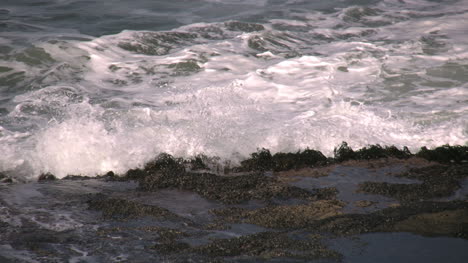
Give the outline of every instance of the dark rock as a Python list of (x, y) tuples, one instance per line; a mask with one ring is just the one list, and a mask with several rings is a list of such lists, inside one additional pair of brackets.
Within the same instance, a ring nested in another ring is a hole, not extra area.
[(343, 142), (339, 147), (334, 149), (335, 161), (340, 162), (351, 160), (367, 160), (383, 158), (388, 158), (392, 157), (400, 159), (406, 159), (412, 156), (411, 152), (405, 147), (401, 150), (394, 146), (386, 147), (382, 147), (379, 145), (371, 145), (355, 151), (351, 148), (350, 148), (346, 142)]
[(355, 200), (354, 205), (357, 207), (366, 208), (364, 207), (369, 207), (377, 203), (377, 202), (366, 200), (358, 200), (360, 201), (356, 201)]
[(217, 239), (209, 244), (191, 249), (192, 252), (209, 256), (210, 257), (225, 257), (248, 256), (255, 257), (259, 259), (288, 258), (294, 258), (311, 260), (314, 259), (340, 259), (342, 255), (329, 249), (315, 239), (292, 239), (287, 233), (279, 232), (262, 232), (260, 233), (228, 239)]
[(214, 200), (218, 200), (224, 203), (239, 203), (250, 200), (270, 200), (274, 198), (285, 199), (291, 198), (306, 199), (316, 199), (322, 195), (328, 195), (331, 193), (325, 192), (313, 193), (301, 188), (287, 185), (278, 181), (274, 178), (265, 176), (261, 174), (253, 174), (233, 176), (222, 176), (206, 173), (191, 173), (171, 174), (159, 173), (151, 176), (147, 176), (140, 180), (140, 189), (147, 191), (154, 191), (159, 189), (172, 188), (191, 191), (195, 192), (208, 199)]
[(52, 174), (50, 173), (44, 173), (46, 174), (42, 174), (38, 177), (38, 181), (49, 181), (58, 179)]
[(339, 147), (334, 149), (334, 157), (336, 161), (340, 162), (348, 160), (354, 160), (355, 158), (355, 152), (350, 148), (346, 142), (343, 142)]
[(343, 236), (375, 232), (395, 232), (399, 231), (410, 232), (416, 234), (432, 236), (443, 236), (468, 238), (468, 220), (466, 216), (468, 212), (468, 202), (460, 201), (454, 201), (450, 202), (421, 202), (413, 203), (396, 207), (391, 207), (368, 214), (345, 214), (332, 217), (317, 221), (311, 221), (307, 228), (312, 231), (329, 232), (339, 236)]
[(198, 72), (202, 69), (199, 65), (197, 61), (193, 59), (189, 59), (189, 60), (179, 62), (170, 64), (167, 67), (174, 70), (175, 71), (171, 74), (174, 76), (187, 76), (194, 73)]
[(142, 178), (148, 175), (147, 172), (141, 169), (131, 169), (127, 171), (125, 175), (122, 179), (123, 180), (137, 180)]
[(167, 54), (173, 49), (179, 45), (186, 43), (192, 43), (197, 36), (197, 34), (184, 32), (139, 32), (133, 34), (134, 39), (131, 41), (122, 41), (118, 43), (118, 46), (123, 49), (132, 52), (148, 55), (156, 55), (158, 56)]
[(307, 226), (311, 221), (318, 220), (338, 215), (342, 213), (341, 210), (345, 205), (343, 202), (335, 200), (320, 200), (308, 204), (294, 205), (270, 206), (254, 210), (250, 210), (232, 207), (227, 209), (213, 210), (212, 213), (218, 216), (223, 216), (226, 221), (235, 223), (242, 222), (259, 225), (267, 228), (284, 229), (295, 229)]
[(298, 169), (306, 167), (320, 166), (327, 163), (327, 158), (319, 151), (307, 149), (296, 153), (277, 153), (273, 156), (273, 160), (274, 164), (273, 169), (275, 171), (282, 171), (294, 169)]
[(97, 195), (92, 199), (88, 201), (89, 209), (102, 211), (104, 217), (109, 218), (126, 219), (143, 217), (147, 216), (151, 216), (159, 219), (163, 219), (167, 220), (172, 219), (180, 219), (180, 217), (166, 209), (156, 206), (148, 205), (122, 199), (110, 198), (106, 198), (100, 195)]
[(300, 168), (317, 166), (327, 164), (327, 159), (321, 152), (313, 150), (308, 149), (294, 153), (281, 153), (281, 152), (271, 155), (270, 151), (266, 149), (259, 149), (256, 153), (252, 153), (250, 158), (245, 160), (241, 162), (240, 170), (247, 171), (266, 171), (270, 170), (279, 171), (283, 171), (293, 169), (300, 169)]
[(241, 169), (247, 171), (260, 171), (273, 170), (274, 166), (274, 163), (273, 158), (269, 150), (267, 149), (261, 149), (256, 152), (257, 153), (252, 153), (250, 158), (245, 160), (241, 162)]
[(449, 196), (461, 187), (460, 182), (461, 179), (468, 177), (468, 165), (451, 166), (435, 165), (427, 167), (411, 169), (409, 173), (404, 174), (399, 176), (414, 179), (422, 180), (422, 184), (395, 184), (384, 182), (365, 182), (359, 185), (358, 192), (362, 192), (372, 194), (378, 194), (395, 198), (403, 202), (411, 202)]
[(61, 179), (66, 180), (88, 180), (96, 178), (94, 177), (86, 176), (82, 175), (68, 175)]
[(174, 242), (163, 243), (159, 243), (152, 246), (151, 247), (151, 248), (156, 250), (160, 253), (164, 254), (177, 253), (183, 251), (181, 250), (186, 250), (190, 248), (189, 244), (183, 242), (179, 242), (173, 241)]
[(264, 26), (259, 24), (254, 23), (250, 23), (235, 21), (231, 21), (229, 22), (225, 22), (224, 24), (228, 30), (235, 31), (247, 32), (247, 33), (260, 31), (265, 30)]
[(112, 171), (111, 171), (107, 172), (107, 173), (102, 176), (104, 177), (110, 177), (111, 178), (116, 176), (114, 172)]
[(193, 158), (187, 161), (187, 162), (190, 166), (190, 169), (193, 170), (204, 170), (208, 169), (208, 166), (206, 166), (205, 161), (203, 161), (209, 159), (210, 158), (204, 155), (198, 155)]
[(0, 183), (13, 183), (14, 182), (12, 178), (6, 177), (7, 178), (0, 179)]
[(426, 159), (430, 161), (435, 161), (441, 163), (459, 163), (468, 162), (468, 146), (455, 146), (443, 145), (445, 146), (438, 147), (434, 149), (430, 150), (423, 146), (415, 156)]
[(169, 175), (177, 175), (185, 172), (184, 160), (180, 158), (175, 158), (168, 154), (162, 153), (154, 159), (146, 164), (143, 169), (132, 169), (128, 171), (125, 175), (123, 179), (138, 180), (143, 178), (149, 175), (152, 175), (156, 173), (163, 173)]
[(5, 174), (1, 172), (0, 173), (0, 183), (13, 183), (13, 179), (9, 177)]

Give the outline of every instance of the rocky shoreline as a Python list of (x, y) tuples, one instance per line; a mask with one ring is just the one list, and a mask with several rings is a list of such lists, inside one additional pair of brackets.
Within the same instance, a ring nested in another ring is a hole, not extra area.
[[(93, 215), (95, 228), (89, 234), (103, 246), (113, 246), (116, 237), (137, 245), (139, 237), (144, 244), (141, 250), (157, 259), (172, 262), (278, 261), (299, 262), (307, 261), (334, 262), (346, 261), (346, 256), (329, 245), (333, 240), (373, 233), (410, 233), (424, 237), (447, 237), (468, 240), (468, 146), (444, 146), (431, 150), (423, 148), (416, 154), (393, 147), (371, 146), (355, 151), (344, 143), (335, 150), (335, 158), (327, 158), (318, 151), (306, 150), (295, 153), (278, 153), (273, 155), (263, 148), (236, 167), (225, 167), (221, 173), (211, 172), (206, 164), (209, 157), (199, 156), (191, 160), (185, 160), (162, 154), (142, 168), (128, 171), (124, 176), (111, 173), (95, 178), (72, 176), (57, 181), (52, 174), (40, 175), (39, 184), (45, 186), (65, 182), (98, 181), (102, 184), (134, 184), (126, 190), (114, 191), (112, 187), (107, 190), (76, 195), (80, 207)], [(0, 239), (1, 244), (28, 251), (41, 262), (56, 262), (51, 259), (63, 259), (67, 256), (53, 248), (55, 243), (73, 244), (83, 242), (74, 234), (77, 230), (55, 231), (32, 227), (41, 237), (16, 238), (26, 235), (25, 223), (12, 229), (4, 221), (0, 226), (6, 234)], [(128, 257), (119, 262), (144, 262), (145, 260)], [(93, 250), (86, 255), (99, 257), (99, 250)], [(12, 184), (8, 177), (3, 176), (3, 185)], [(157, 196), (173, 195), (172, 199), (159, 199)], [(4, 205), (13, 212), (15, 207)], [(188, 199), (177, 200), (181, 195)], [(0, 259), (7, 258), (0, 253)]]

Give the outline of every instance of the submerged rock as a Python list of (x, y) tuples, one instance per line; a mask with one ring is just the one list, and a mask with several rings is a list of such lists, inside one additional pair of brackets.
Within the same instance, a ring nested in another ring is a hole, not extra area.
[(438, 212), (430, 213), (423, 213), (411, 216), (393, 225), (390, 231), (399, 232), (411, 232), (426, 236), (447, 236), (461, 237), (467, 239), (468, 237), (468, 209), (465, 208), (458, 209)]
[(225, 22), (224, 24), (228, 30), (235, 31), (247, 32), (248, 33), (260, 31), (265, 30), (264, 26), (260, 24), (253, 23), (249, 23), (237, 21), (228, 21), (230, 22)]
[(369, 207), (375, 204), (376, 202), (371, 201), (367, 200), (358, 200), (360, 201), (355, 201), (354, 204), (356, 207), (362, 207), (360, 208)]
[(359, 185), (358, 192), (362, 192), (372, 194), (377, 194), (395, 198), (403, 202), (411, 202), (435, 198), (448, 197), (461, 187), (460, 182), (461, 179), (468, 177), (468, 165), (447, 166), (439, 165), (434, 165), (427, 167), (411, 169), (409, 173), (402, 174), (400, 177), (421, 180), (422, 184), (395, 184), (384, 182), (366, 182)]
[(468, 227), (466, 214), (468, 211), (468, 202), (460, 201), (453, 201), (451, 202), (420, 202), (388, 208), (368, 214), (345, 214), (327, 218), (322, 220), (310, 222), (310, 224), (306, 227), (312, 231), (328, 232), (339, 236), (343, 236), (375, 232), (410, 232), (416, 234), (432, 236), (446, 236), (453, 237), (468, 238)]
[(172, 32), (136, 32), (132, 34), (132, 39), (121, 41), (118, 44), (119, 47), (125, 50), (136, 53), (140, 54), (151, 55), (159, 56), (168, 54), (171, 50), (183, 44), (192, 42), (196, 39), (197, 35), (192, 33), (182, 32)]

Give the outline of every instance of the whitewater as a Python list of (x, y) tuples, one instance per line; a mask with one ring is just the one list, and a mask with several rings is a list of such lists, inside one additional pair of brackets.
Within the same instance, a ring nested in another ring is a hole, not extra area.
[(333, 149), (345, 140), (353, 149), (372, 144), (406, 146), (413, 152), (424, 146), (467, 145), (468, 139), (468, 1), (385, 0), (379, 1), (328, 1), (324, 4), (298, 0), (280, 1), (192, 1), (188, 4), (138, 1), (131, 7), (123, 1), (87, 5), (78, 1), (49, 0), (34, 6), (31, 1), (1, 1), (0, 10), (0, 172), (22, 179), (32, 179), (49, 172), (60, 178), (70, 175), (93, 176), (111, 171), (122, 174), (129, 169), (142, 166), (161, 152), (187, 158), (200, 154), (238, 162), (261, 147), (276, 152), (293, 152), (308, 148), (318, 150), (329, 156), (333, 155)]

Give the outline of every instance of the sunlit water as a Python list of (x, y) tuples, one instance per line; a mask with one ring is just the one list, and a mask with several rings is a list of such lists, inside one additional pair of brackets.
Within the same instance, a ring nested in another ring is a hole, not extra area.
[(118, 173), (140, 166), (162, 151), (185, 158), (201, 153), (236, 162), (262, 147), (276, 151), (295, 151), (309, 147), (331, 156), (335, 147), (345, 140), (352, 147), (362, 147), (368, 144), (407, 146), (414, 151), (423, 146), (431, 147), (446, 144), (466, 144), (468, 135), (468, 1), (387, 0), (365, 1), (237, 0), (173, 1), (99, 1), (95, 3), (74, 0), (22, 1), (3, 0), (0, 6), (0, 170), (19, 178), (34, 178), (46, 171), (61, 177), (71, 174), (95, 175), (112, 170)]

